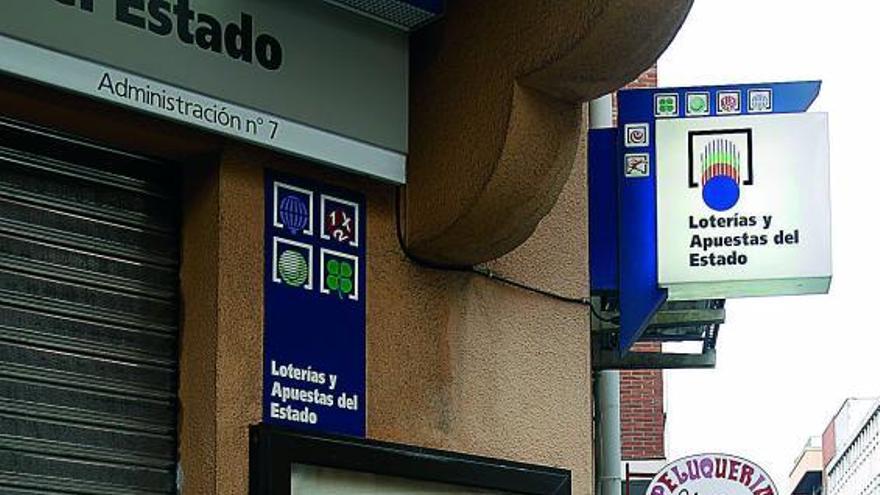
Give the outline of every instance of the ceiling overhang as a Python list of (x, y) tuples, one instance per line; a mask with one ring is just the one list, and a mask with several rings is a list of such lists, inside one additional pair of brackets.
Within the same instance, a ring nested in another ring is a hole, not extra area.
[(551, 2), (512, 2), (505, 0), (454, 0), (446, 3), (443, 19), (417, 32), (411, 39), (410, 117), (403, 238), (409, 252), (418, 258), (447, 266), (470, 266), (499, 258), (523, 243), (553, 207), (568, 180), (583, 148), (586, 131), (583, 103), (625, 85), (653, 64), (682, 25), (693, 0), (555, 0)]

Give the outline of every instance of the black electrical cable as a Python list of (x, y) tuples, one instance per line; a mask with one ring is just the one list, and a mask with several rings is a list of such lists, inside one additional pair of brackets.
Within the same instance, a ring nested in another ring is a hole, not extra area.
[(500, 275), (485, 267), (476, 267), (468, 265), (449, 265), (438, 263), (421, 258), (410, 252), (406, 245), (403, 237), (401, 209), (401, 187), (397, 187), (395, 197), (395, 213), (397, 240), (402, 251), (407, 258), (419, 265), (431, 269), (437, 270), (469, 273), (479, 275), (495, 281), (566, 303), (577, 304), (588, 307), (592, 315), (600, 321), (619, 325), (619, 317), (606, 317), (600, 314), (589, 299), (585, 297), (579, 298), (567, 296), (527, 285)]
[(395, 191), (395, 215), (397, 239), (400, 247), (405, 256), (417, 264), (424, 267), (436, 270), (462, 272), (473, 272), (473, 267), (468, 265), (449, 265), (437, 263), (429, 260), (423, 259), (410, 252), (405, 243), (402, 228), (401, 201), (401, 192), (402, 186), (398, 186)]

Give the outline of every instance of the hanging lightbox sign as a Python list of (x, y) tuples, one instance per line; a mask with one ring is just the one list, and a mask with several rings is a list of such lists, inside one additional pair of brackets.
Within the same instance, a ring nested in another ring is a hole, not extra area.
[(726, 454), (701, 454), (678, 459), (664, 466), (651, 481), (646, 491), (648, 495), (778, 495), (777, 488), (768, 473), (755, 463), (746, 459)]
[(595, 292), (617, 293), (620, 310), (619, 351), (624, 354), (639, 339), (660, 307), (668, 301), (716, 299), (756, 296), (827, 293), (832, 276), (831, 256), (828, 115), (806, 112), (820, 91), (820, 81), (791, 82), (675, 88), (643, 88), (618, 92), (618, 128), (590, 130), (590, 257), (591, 287)]
[(827, 115), (822, 113), (793, 114), (660, 120), (656, 123), (657, 225), (658, 285), (668, 289), (668, 300), (815, 293), (828, 292), (831, 278), (831, 255), (828, 134)]

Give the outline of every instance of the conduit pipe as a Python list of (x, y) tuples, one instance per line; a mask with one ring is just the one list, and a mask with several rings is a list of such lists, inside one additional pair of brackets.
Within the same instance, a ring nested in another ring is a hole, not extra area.
[[(598, 413), (598, 495), (621, 495), (621, 434), (620, 411), (620, 378), (619, 371), (598, 371), (596, 402), (596, 409)], [(589, 117), (590, 129), (613, 128), (612, 94), (608, 94), (589, 102)]]

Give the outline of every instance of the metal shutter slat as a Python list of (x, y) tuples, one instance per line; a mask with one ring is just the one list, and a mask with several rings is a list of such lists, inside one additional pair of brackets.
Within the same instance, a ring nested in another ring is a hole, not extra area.
[(162, 299), (174, 301), (176, 294), (167, 290), (160, 286), (142, 283), (138, 280), (134, 280), (109, 274), (80, 269), (66, 264), (49, 262), (33, 258), (22, 257), (0, 253), (0, 270), (23, 273), (38, 276), (42, 274), (51, 274), (54, 279), (70, 282), (80, 282), (105, 289), (110, 289), (155, 299)]
[(99, 322), (126, 325), (153, 331), (159, 333), (173, 334), (177, 331), (175, 326), (134, 317), (130, 315), (106, 309), (98, 309), (88, 305), (75, 303), (68, 301), (60, 301), (49, 298), (36, 296), (25, 296), (0, 289), (0, 308), (8, 306), (32, 309), (36, 311), (41, 311), (47, 314), (53, 314), (93, 320)]
[(47, 209), (6, 199), (0, 197), (0, 216), (5, 226), (4, 231), (12, 230), (25, 236), (29, 234), (51, 244), (65, 245), (94, 251), (160, 265), (175, 265), (177, 255), (176, 246), (167, 235), (155, 234), (145, 230), (76, 215), (58, 210)]
[[(173, 488), (166, 487), (164, 482), (145, 482), (144, 478), (152, 473), (143, 469), (127, 469), (93, 463), (69, 461), (57, 458), (24, 455), (19, 459), (7, 459), (3, 452), (0, 452), (0, 466), (10, 466), (10, 471), (0, 471), (0, 486), (4, 486), (4, 495), (158, 495), (173, 493)], [(78, 473), (96, 471), (95, 477), (101, 477), (100, 481), (83, 480), (63, 475), (71, 471)], [(38, 471), (46, 474), (22, 474), (17, 469), (22, 459), (30, 465), (40, 466)], [(104, 481), (116, 478), (128, 478), (126, 483), (109, 483)], [(142, 479), (137, 483), (130, 478)]]
[(113, 325), (100, 322), (74, 318), (0, 305), (0, 318), (4, 323), (0, 328), (7, 332), (24, 335), (34, 333), (42, 334), (46, 342), (73, 342), (107, 348), (113, 348), (116, 352), (138, 354), (142, 353), (159, 360), (168, 361), (176, 360), (176, 334), (146, 330), (129, 326)]
[(172, 228), (149, 222), (156, 217), (146, 214), (140, 214), (127, 210), (116, 209), (111, 205), (89, 205), (74, 201), (55, 195), (24, 190), (10, 186), (0, 185), (0, 196), (20, 202), (25, 202), (47, 208), (53, 208), (65, 211), (73, 211), (86, 212), (89, 216), (111, 222), (129, 225), (139, 225), (154, 231), (174, 236)]
[(43, 263), (59, 267), (69, 273), (75, 273), (78, 280), (80, 276), (89, 276), (96, 280), (111, 280), (115, 285), (126, 285), (132, 291), (142, 291), (154, 294), (158, 297), (176, 298), (176, 294), (167, 289), (177, 284), (178, 274), (172, 267), (165, 267), (118, 258), (86, 251), (73, 247), (68, 247), (11, 236), (0, 233), (0, 243), (5, 245), (3, 256), (14, 262), (22, 263), (26, 260), (32, 263)]
[(2, 375), (0, 379), (0, 392), (8, 401), (16, 400), (39, 404), (57, 404), (61, 403), (74, 404), (76, 408), (99, 415), (104, 414), (117, 416), (124, 420), (146, 425), (145, 429), (173, 432), (176, 410), (167, 396), (152, 398), (129, 394), (122, 390), (88, 389), (66, 382), (36, 382), (26, 377), (19, 378), (11, 375)]
[(147, 179), (139, 179), (123, 174), (116, 174), (90, 167), (86, 164), (76, 164), (51, 158), (38, 154), (19, 151), (9, 147), (0, 145), (0, 159), (33, 169), (42, 171), (55, 176), (64, 176), (68, 178), (87, 180), (98, 186), (105, 186), (149, 195), (164, 199), (171, 199), (173, 196), (164, 191), (161, 187), (157, 187)]

